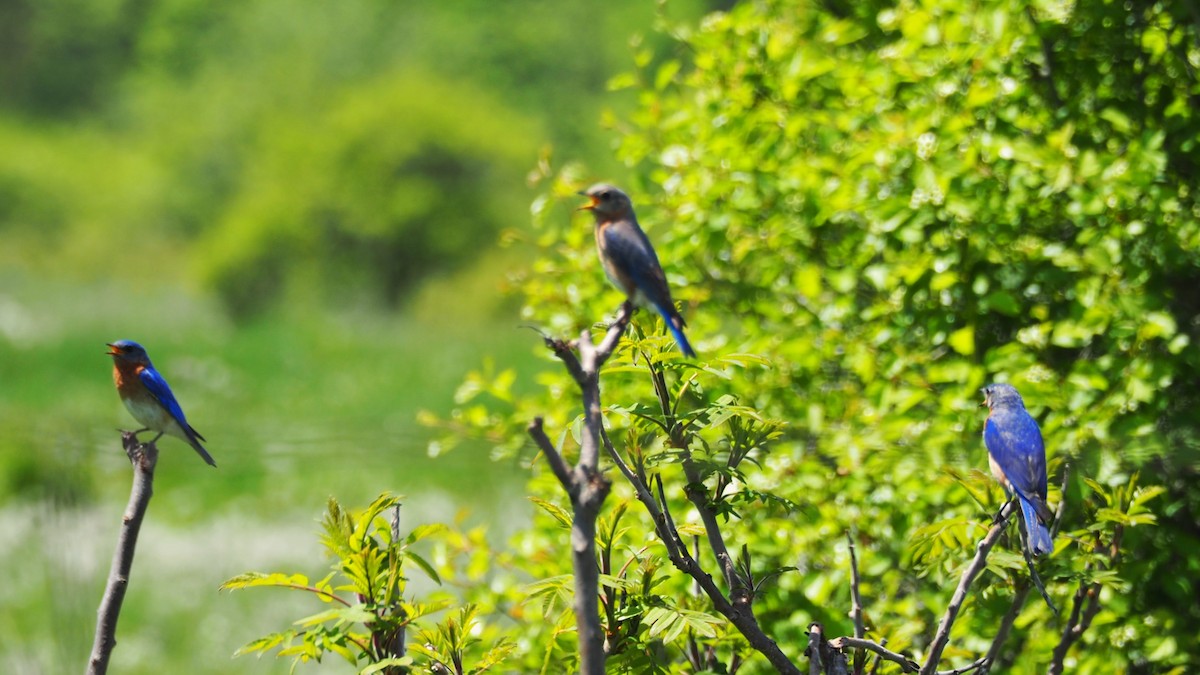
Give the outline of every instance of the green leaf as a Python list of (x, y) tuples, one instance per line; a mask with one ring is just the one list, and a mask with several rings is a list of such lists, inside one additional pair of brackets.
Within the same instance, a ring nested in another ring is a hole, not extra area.
[(551, 516), (562, 526), (566, 529), (572, 528), (572, 519), (570, 513), (561, 507), (547, 500), (536, 497), (529, 497), (528, 499)]

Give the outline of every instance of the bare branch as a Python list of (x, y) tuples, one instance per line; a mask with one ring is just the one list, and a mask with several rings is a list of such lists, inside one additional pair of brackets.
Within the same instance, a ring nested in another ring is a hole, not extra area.
[[(566, 462), (545, 433), (542, 418), (535, 418), (526, 429), (546, 456), (551, 469), (571, 498), (573, 513), (571, 535), (572, 562), (575, 579), (575, 608), (580, 655), (580, 674), (585, 675), (603, 675), (605, 670), (604, 636), (599, 616), (599, 569), (597, 565), (596, 536), (596, 523), (601, 507), (611, 488), (611, 482), (599, 472), (599, 450), (603, 426), (599, 387), (599, 371), (602, 364), (612, 354), (632, 315), (633, 307), (628, 302), (623, 305), (617, 321), (610, 326), (599, 346), (594, 346), (586, 330), (574, 344), (543, 336), (545, 343), (563, 363), (580, 388), (584, 412), (584, 426), (578, 463), (572, 468)], [(572, 346), (578, 349), (579, 357), (572, 350)]]
[(988, 554), (1003, 532), (1015, 510), (1015, 500), (1010, 499), (1001, 509), (995, 522), (982, 540), (978, 543), (976, 556), (964, 571), (957, 588), (940, 623), (930, 650), (930, 656), (921, 671), (922, 675), (931, 675), (935, 673), (943, 651), (948, 642), (951, 629), (961, 607), (974, 580), (985, 567)]
[(854, 638), (861, 640), (865, 635), (865, 628), (863, 618), (863, 610), (859, 588), (859, 573), (855, 545), (851, 534), (848, 530), (846, 534), (850, 555), (852, 614), (855, 627)]
[(920, 669), (919, 664), (901, 654), (892, 651), (881, 645), (869, 640), (844, 636), (829, 641), (830, 646), (836, 649), (841, 650), (848, 648), (857, 649), (866, 649), (878, 655), (882, 658), (900, 665), (902, 672), (909, 673), (917, 673)]
[(139, 443), (134, 432), (122, 431), (122, 446), (132, 462), (134, 475), (130, 498), (122, 520), (122, 525), (107, 584), (98, 612), (98, 618), (94, 643), (87, 670), (87, 675), (103, 675), (107, 670), (111, 653), (116, 644), (115, 632), (123, 601), (128, 585), (139, 532), (153, 491), (153, 480), (158, 454), (157, 446), (152, 442), (147, 444)]
[(977, 669), (981, 669), (989, 663), (988, 657), (984, 656), (968, 665), (962, 667), (944, 671), (938, 671), (936, 675), (962, 675)]
[(542, 417), (536, 417), (527, 427), (527, 432), (542, 451), (552, 472), (568, 492), (572, 489), (572, 480), (570, 468), (544, 431), (544, 421)]

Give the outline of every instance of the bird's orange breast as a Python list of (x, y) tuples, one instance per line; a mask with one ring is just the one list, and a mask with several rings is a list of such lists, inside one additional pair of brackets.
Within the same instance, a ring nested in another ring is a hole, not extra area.
[(141, 383), (139, 378), (143, 366), (134, 364), (130, 365), (123, 365), (115, 362), (113, 370), (113, 377), (114, 383), (118, 391), (124, 396), (133, 395), (137, 390)]

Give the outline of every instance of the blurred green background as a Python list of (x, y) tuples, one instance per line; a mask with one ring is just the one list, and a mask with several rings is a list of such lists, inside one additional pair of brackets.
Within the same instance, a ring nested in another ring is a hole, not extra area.
[(167, 439), (113, 654), (115, 673), (286, 673), (287, 661), (231, 659), (234, 649), (299, 612), (292, 597), (218, 596), (217, 584), (246, 570), (287, 569), (322, 575), (316, 522), (328, 494), (358, 506), (385, 489), (408, 495), (405, 517), (415, 522), (449, 520), (464, 511), (499, 537), (528, 521), (520, 465), (489, 462), (482, 444), (432, 459), (417, 411), (449, 412), (463, 375), (488, 357), (527, 374), (534, 368), (532, 340), (504, 293), (508, 271), (524, 259), (530, 199), (524, 176), (551, 153), (580, 160), (620, 183), (602, 119), (635, 103), (605, 84), (631, 62), (631, 41), (644, 34), (651, 51), (669, 49), (650, 29), (655, 21), (693, 18), (721, 3), (617, 0), (600, 7), (583, 0), (436, 3), (182, 0), (4, 0), (0, 2), (0, 571), (0, 671), (16, 674), (79, 672), (86, 659), (130, 474), (116, 430), (134, 424), (113, 392), (103, 343), (122, 338), (140, 340), (165, 375), (220, 466), (211, 471), (182, 443)]

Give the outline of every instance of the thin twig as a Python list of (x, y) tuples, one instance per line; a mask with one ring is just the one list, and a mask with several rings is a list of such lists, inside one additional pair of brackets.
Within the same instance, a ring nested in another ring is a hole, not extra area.
[(687, 482), (685, 493), (696, 509), (701, 519), (709, 545), (721, 569), (729, 590), (729, 597), (733, 604), (753, 616), (752, 602), (753, 590), (747, 582), (737, 571), (735, 562), (729, 552), (714, 511), (711, 507), (704, 487), (702, 478), (688, 446), (688, 440), (681, 425), (675, 422), (668, 389), (663, 372), (651, 363), (650, 370), (653, 384), (664, 418), (672, 421), (669, 437), (672, 446), (680, 451), (681, 463)]
[(652, 518), (659, 537), (667, 548), (669, 557), (678, 557), (678, 536), (673, 524), (664, 513), (665, 509), (665, 499), (663, 509), (659, 509), (658, 505), (645, 482), (632, 470), (615, 449), (606, 431), (601, 427), (601, 440), (610, 458), (622, 474), (633, 486), (639, 500)]
[(919, 664), (903, 655), (887, 649), (882, 645), (869, 640), (842, 636), (829, 641), (830, 646), (840, 650), (848, 648), (868, 650), (889, 661), (899, 664), (904, 673), (917, 673), (920, 669)]
[(98, 612), (98, 618), (94, 643), (87, 670), (87, 675), (102, 675), (107, 672), (111, 652), (116, 644), (115, 632), (124, 597), (129, 583), (132, 564), (140, 528), (153, 492), (153, 480), (158, 454), (157, 446), (152, 442), (147, 444), (139, 443), (134, 432), (123, 431), (122, 444), (133, 465), (133, 481), (130, 498), (122, 520), (122, 525), (107, 584)]
[[(884, 660), (882, 656), (877, 656), (872, 666), (871, 675), (877, 675), (878, 670), (880, 665)], [(888, 642), (887, 638), (881, 638), (879, 645), (886, 648)]]
[(985, 567), (988, 554), (1002, 534), (1015, 510), (1015, 500), (1010, 499), (1001, 509), (995, 522), (977, 546), (976, 556), (964, 571), (959, 583), (935, 634), (928, 659), (921, 671), (922, 675), (931, 675), (936, 672), (938, 663), (949, 639), (951, 629), (961, 607), (974, 580)]
[(540, 416), (534, 418), (527, 427), (527, 432), (542, 451), (552, 472), (568, 492), (572, 489), (572, 480), (570, 468), (544, 431), (544, 419)]
[(984, 664), (980, 666), (979, 671), (986, 675), (996, 663), (1002, 647), (1006, 641), (1016, 619), (1020, 613), (1031, 589), (1030, 585), (1021, 585), (1017, 590), (1010, 607), (1003, 618), (987, 654), (984, 658)]
[[(1101, 588), (1099, 582), (1091, 583), (1082, 580), (1073, 598), (1072, 610), (1059, 643), (1053, 651), (1051, 663), (1048, 671), (1048, 675), (1061, 675), (1064, 671), (1064, 662), (1070, 648), (1090, 626), (1093, 620), (1100, 610), (1099, 596)], [(1111, 570), (1115, 568), (1120, 558), (1120, 546), (1123, 535), (1123, 526), (1117, 525), (1109, 547), (1107, 568)]]
[(851, 576), (851, 583), (852, 613), (855, 627), (854, 638), (862, 640), (865, 636), (865, 628), (863, 618), (863, 608), (859, 588), (860, 583), (855, 545), (851, 533), (847, 530), (846, 535), (849, 547)]
[(978, 669), (982, 669), (988, 662), (988, 657), (986, 656), (980, 658), (968, 665), (950, 670), (938, 671), (935, 675), (962, 675)]
[[(865, 628), (863, 618), (863, 609), (859, 587), (860, 582), (856, 552), (852, 531), (846, 530), (846, 536), (849, 548), (851, 581), (851, 613), (854, 623), (854, 638), (860, 640), (865, 637)], [(853, 668), (854, 675), (861, 675), (865, 664), (865, 653), (859, 650), (854, 653)]]

